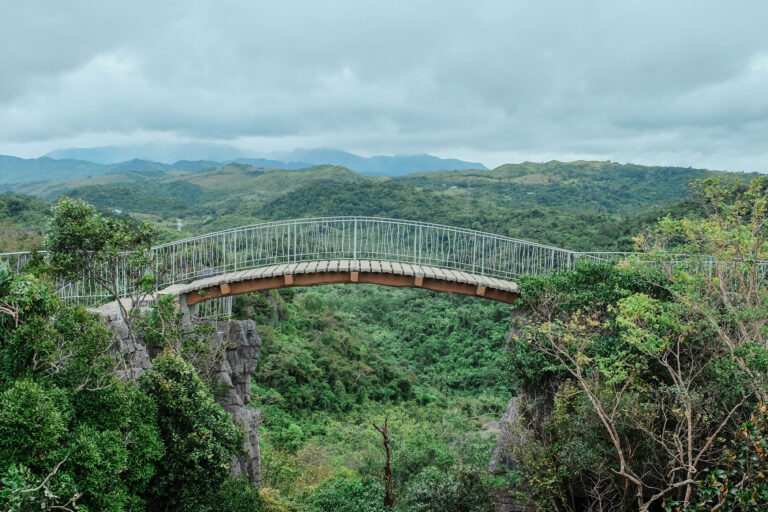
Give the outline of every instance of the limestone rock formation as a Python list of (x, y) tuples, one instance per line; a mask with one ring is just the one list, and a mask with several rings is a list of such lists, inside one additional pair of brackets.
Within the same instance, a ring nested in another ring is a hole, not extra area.
[[(246, 407), (250, 401), (251, 387), (251, 377), (257, 366), (262, 341), (256, 330), (256, 324), (251, 320), (241, 321), (231, 320), (214, 323), (215, 332), (212, 342), (212, 350), (223, 350), (223, 356), (216, 377), (219, 384), (216, 400), (246, 432), (246, 441), (243, 455), (232, 460), (231, 467), (234, 476), (245, 474), (256, 487), (260, 486), (261, 476), (259, 440), (258, 430), (259, 424), (259, 411)], [(104, 320), (108, 328), (116, 334), (116, 339), (112, 347), (112, 353), (118, 361), (116, 372), (119, 378), (126, 380), (136, 380), (151, 367), (151, 348), (140, 340), (132, 341), (125, 323), (114, 316), (103, 316)]]
[(147, 370), (151, 367), (151, 360), (150, 353), (147, 346), (141, 340), (133, 341), (130, 336), (128, 328), (123, 320), (118, 320), (116, 316), (101, 316), (109, 330), (115, 333), (115, 340), (111, 348), (111, 353), (117, 361), (115, 372), (119, 379), (130, 381), (135, 381)]
[(252, 375), (257, 366), (262, 340), (257, 334), (255, 322), (251, 320), (241, 321), (232, 320), (216, 323), (217, 330), (213, 344), (225, 347), (225, 354), (216, 377), (224, 390), (215, 398), (233, 418), (233, 420), (243, 427), (247, 435), (245, 453), (231, 462), (233, 475), (246, 474), (251, 482), (258, 487), (261, 479), (258, 430), (259, 424), (259, 411), (245, 407), (250, 403)]
[[(498, 433), (497, 444), (492, 454), (489, 466), (489, 471), (492, 475), (500, 476), (516, 469), (515, 452), (516, 448), (525, 446), (528, 432), (523, 423), (521, 409), (528, 398), (524, 392), (509, 400), (505, 411), (499, 421), (488, 425), (489, 428)], [(495, 498), (495, 512), (533, 512), (535, 507), (517, 502), (512, 495), (514, 489), (510, 487), (497, 491)], [(510, 326), (506, 338), (505, 351), (509, 352), (510, 344), (514, 343), (520, 332), (520, 324), (526, 321), (526, 312), (514, 309), (510, 313)]]
[[(505, 411), (498, 423), (498, 436), (497, 445), (493, 452), (489, 466), (489, 472), (493, 475), (503, 475), (508, 471), (516, 469), (514, 454), (515, 447), (524, 445), (527, 433), (520, 421), (520, 407), (523, 399), (518, 395), (509, 400)], [(498, 490), (495, 499), (495, 511), (500, 512), (533, 512), (536, 508), (517, 502), (511, 495), (512, 488)]]

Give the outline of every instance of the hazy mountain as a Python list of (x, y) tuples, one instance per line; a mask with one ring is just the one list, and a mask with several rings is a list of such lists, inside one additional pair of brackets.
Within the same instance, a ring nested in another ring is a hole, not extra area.
[(24, 159), (11, 156), (0, 155), (0, 184), (20, 183), (56, 179), (66, 179), (79, 178), (108, 173), (109, 169), (101, 164), (86, 161), (65, 159), (57, 160), (45, 157), (34, 159)]
[(118, 172), (133, 171), (158, 171), (181, 170), (194, 172), (221, 167), (222, 163), (207, 161), (180, 161), (170, 164), (137, 159), (111, 164), (104, 164), (81, 160), (67, 159), (58, 160), (47, 157), (43, 157), (35, 159), (24, 159), (11, 156), (0, 155), (0, 185), (4, 185), (55, 180), (70, 180), (102, 175)]
[[(196, 160), (178, 160), (171, 163), (143, 158), (125, 158), (121, 160), (112, 160), (118, 156), (137, 155), (121, 147), (101, 147), (97, 148), (75, 148), (52, 151), (42, 158), (26, 159), (0, 155), (0, 184), (24, 183), (53, 180), (68, 180), (128, 171), (158, 171), (181, 170), (195, 172), (219, 168), (231, 163), (235, 163), (258, 167), (291, 170), (305, 169), (319, 165), (331, 165), (342, 166), (368, 176), (397, 176), (422, 171), (447, 170), (487, 170), (483, 164), (453, 159), (444, 159), (429, 155), (376, 156), (368, 158), (333, 149), (299, 149), (285, 155), (280, 160), (242, 157), (217, 160), (206, 159)], [(198, 148), (194, 153), (199, 154), (205, 153)], [(70, 158), (76, 156), (88, 159)], [(223, 152), (223, 147), (215, 146)]]
[(117, 146), (107, 146), (83, 148), (65, 148), (52, 151), (43, 156), (56, 159), (69, 159), (84, 160), (104, 164), (110, 164), (138, 159), (162, 162), (168, 164), (182, 160), (204, 160), (221, 162), (244, 156), (240, 150), (234, 146), (223, 144), (195, 143), (169, 144), (163, 143)]
[(275, 168), (287, 170), (295, 170), (313, 167), (316, 164), (305, 162), (295, 162), (289, 161), (287, 162), (262, 158), (238, 158), (226, 163), (235, 163), (247, 165), (255, 167), (260, 167)]
[[(87, 148), (66, 148), (52, 151), (43, 156), (55, 159), (81, 160), (102, 164), (110, 164), (140, 160), (165, 163), (177, 170), (179, 161), (211, 161), (225, 164), (234, 162), (259, 167), (267, 167), (291, 170), (306, 168), (316, 165), (339, 165), (367, 175), (386, 176), (397, 176), (420, 171), (449, 170), (486, 169), (483, 164), (455, 159), (444, 159), (427, 154), (363, 157), (341, 150), (328, 148), (298, 149), (282, 155), (270, 155), (270, 158), (245, 156), (237, 147), (227, 145), (190, 143), (182, 144), (158, 144), (122, 146), (107, 146)], [(124, 166), (118, 170), (127, 170)]]
[(415, 155), (377, 156), (366, 158), (340, 150), (323, 148), (315, 149), (298, 149), (282, 156), (281, 160), (306, 162), (316, 165), (326, 164), (343, 166), (363, 174), (377, 176), (397, 176), (422, 171), (449, 170), (488, 170), (482, 163), (470, 162), (454, 159), (444, 159), (427, 154)]

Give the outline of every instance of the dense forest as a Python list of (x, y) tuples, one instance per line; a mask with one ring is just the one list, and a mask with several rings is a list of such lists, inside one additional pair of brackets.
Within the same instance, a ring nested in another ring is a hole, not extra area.
[[(19, 196), (0, 196), (0, 221), (21, 238), (5, 251), (36, 246), (51, 251), (18, 271), (0, 267), (0, 502), (5, 510), (156, 510), (385, 511), (383, 424), (388, 426), (394, 511), (489, 512), (500, 493), (543, 510), (763, 510), (768, 504), (768, 413), (764, 407), (768, 370), (765, 335), (767, 181), (740, 182), (711, 178), (688, 188), (688, 180), (711, 176), (702, 171), (577, 164), (573, 167), (578, 186), (561, 183), (565, 164), (531, 164), (525, 174), (516, 167), (488, 171), (490, 179), (541, 187), (505, 201), (505, 187), (466, 185), (467, 170), (386, 180), (365, 178), (340, 168), (320, 167), (287, 185), (290, 172), (231, 166), (222, 175), (213, 170), (172, 177), (148, 174), (137, 180), (57, 188), (99, 206), (66, 200), (55, 206)], [(108, 348), (115, 340), (96, 315), (58, 300), (53, 279), (68, 269), (85, 247), (96, 255), (262, 220), (324, 215), (369, 215), (416, 219), (470, 227), (580, 250), (639, 250), (642, 256), (630, 261), (583, 265), (569, 273), (521, 278), (522, 297), (514, 307), (479, 299), (419, 290), (343, 285), (253, 293), (235, 299), (235, 318), (255, 320), (263, 342), (250, 405), (260, 410), (262, 481), (258, 493), (246, 480), (230, 477), (228, 462), (241, 448), (243, 434), (213, 399), (217, 386), (199, 366), (204, 346), (161, 321), (157, 310), (136, 317), (136, 333), (152, 339), (156, 349), (151, 368), (135, 383), (118, 380)], [(487, 472), (491, 454), (497, 447), (497, 423), (512, 396), (519, 442), (502, 447), (514, 463), (502, 475)], [(660, 180), (656, 194), (644, 195), (648, 173)], [(228, 200), (240, 177), (252, 184)], [(672, 255), (689, 254), (682, 263), (668, 265)], [(173, 228), (177, 215), (184, 219), (182, 232)], [(615, 197), (615, 186), (633, 197)]]

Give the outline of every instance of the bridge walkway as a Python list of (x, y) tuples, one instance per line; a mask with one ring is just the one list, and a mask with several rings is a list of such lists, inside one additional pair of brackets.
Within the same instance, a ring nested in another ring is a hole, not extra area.
[(346, 283), (368, 283), (389, 286), (422, 288), (437, 291), (477, 296), (508, 303), (514, 302), (519, 295), (517, 284), (511, 281), (459, 271), (427, 266), (379, 260), (341, 260), (315, 261), (274, 265), (202, 278), (186, 284), (176, 284), (161, 290), (160, 294), (184, 297), (187, 306), (193, 306), (207, 300), (236, 295), (253, 291), (288, 287)]

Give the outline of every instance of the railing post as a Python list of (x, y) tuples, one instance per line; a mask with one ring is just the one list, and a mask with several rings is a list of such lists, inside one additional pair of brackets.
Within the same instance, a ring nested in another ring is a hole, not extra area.
[(233, 266), (233, 270), (237, 272), (237, 231), (233, 231), (233, 259), (234, 261)]
[[(289, 263), (291, 260), (291, 227), (291, 223), (287, 224), (288, 230), (288, 246), (287, 257)], [(279, 232), (280, 227), (278, 224), (275, 229), (276, 233)], [(282, 239), (282, 237), (279, 238)]]
[(423, 245), (422, 240), (422, 225), (420, 224), (418, 228), (419, 243), (418, 258), (418, 265), (421, 266), (422, 256), (422, 249)]
[(357, 259), (357, 217), (354, 217), (353, 226), (353, 261), (356, 265)]
[(481, 281), (484, 282), (484, 248), (485, 244), (483, 243), (482, 242), (481, 249)]
[[(150, 252), (154, 261), (155, 265), (155, 284), (156, 292), (160, 291), (159, 290), (160, 283), (159, 280), (159, 265), (158, 250), (154, 248), (150, 248)], [(155, 297), (157, 298), (157, 292)]]
[(226, 235), (222, 233), (222, 272), (226, 272)]
[(298, 246), (297, 245), (297, 231), (298, 225), (297, 221), (294, 221), (294, 227), (293, 231), (294, 237), (294, 242), (293, 247), (294, 255), (293, 262), (296, 263), (297, 261)]

